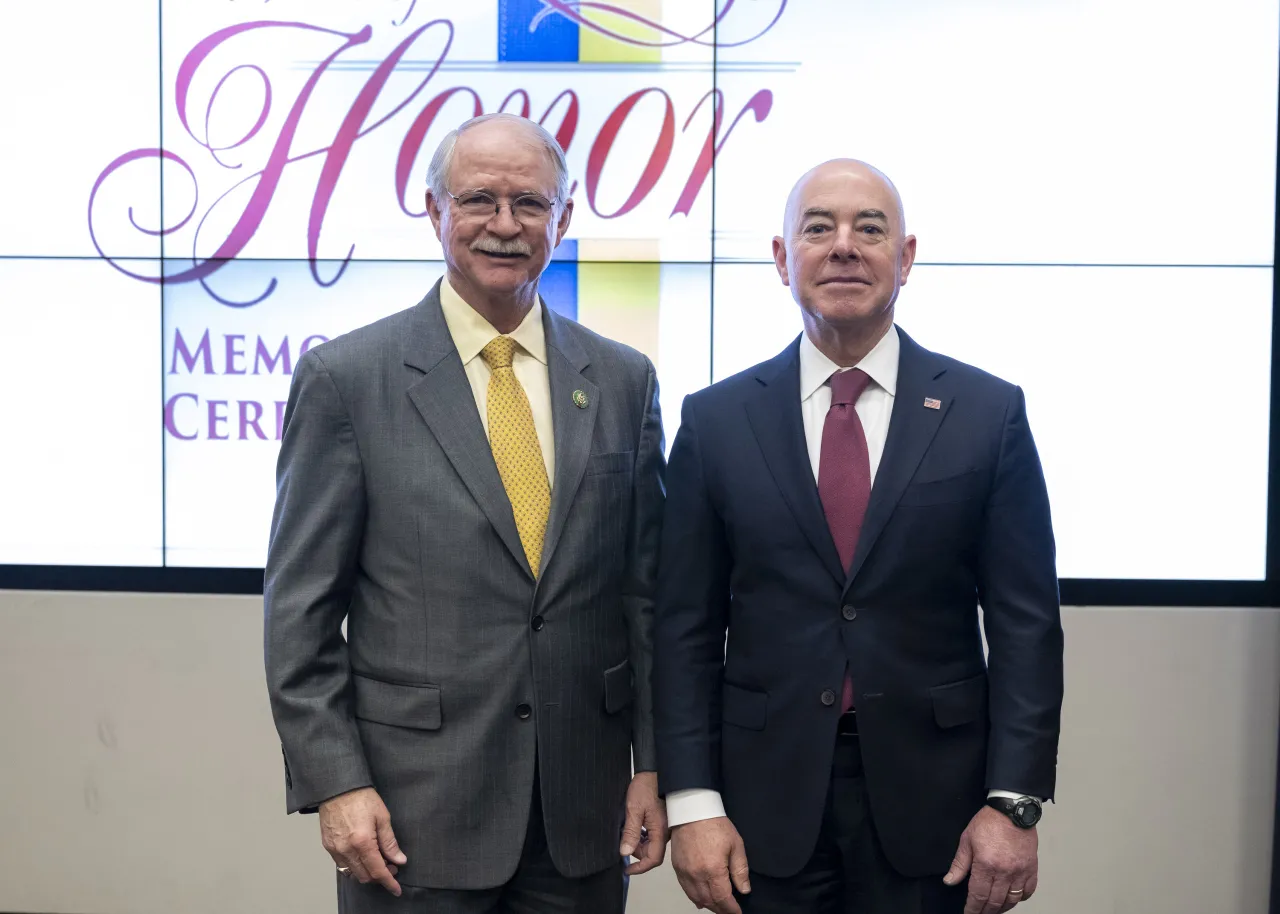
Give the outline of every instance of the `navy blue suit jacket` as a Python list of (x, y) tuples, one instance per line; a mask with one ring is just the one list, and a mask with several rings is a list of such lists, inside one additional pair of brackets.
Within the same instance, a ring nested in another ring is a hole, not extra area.
[[(815, 848), (829, 781), (843, 674), (851, 668), (872, 816), (888, 859), (905, 876), (945, 873), (963, 830), (993, 787), (1048, 798), (1053, 797), (1062, 692), (1062, 640), (1052, 528), (1046, 488), (1019, 388), (965, 364), (925, 350), (901, 332), (899, 377), (887, 438), (851, 570), (842, 570), (824, 515), (805, 444), (799, 385), (799, 339), (776, 357), (686, 398), (670, 461), (655, 627), (655, 718), (660, 784), (664, 793), (689, 788), (716, 788), (742, 837), (753, 871), (784, 878), (800, 870)], [(979, 603), (990, 650), (984, 658)]]

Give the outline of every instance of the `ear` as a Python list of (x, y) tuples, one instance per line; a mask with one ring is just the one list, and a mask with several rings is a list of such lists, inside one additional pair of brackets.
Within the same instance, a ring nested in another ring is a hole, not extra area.
[(779, 236), (775, 236), (772, 241), (772, 251), (776, 269), (784, 286), (790, 286), (787, 262), (787, 254), (784, 240)]
[(573, 199), (570, 198), (563, 202), (562, 211), (557, 224), (556, 233), (555, 246), (559, 245), (567, 231), (570, 224), (574, 203)]
[(426, 211), (431, 221), (436, 236), (438, 240), (442, 240), (441, 235), (441, 223), (442, 215), (439, 204), (431, 190), (429, 188), (425, 194)]
[(899, 285), (906, 285), (916, 254), (917, 240), (914, 235), (908, 235), (904, 240), (901, 253), (900, 264), (900, 276)]

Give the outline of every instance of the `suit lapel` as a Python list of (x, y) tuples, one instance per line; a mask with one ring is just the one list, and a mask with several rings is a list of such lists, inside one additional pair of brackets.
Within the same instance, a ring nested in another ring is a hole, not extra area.
[[(846, 590), (856, 576), (887, 522), (951, 406), (952, 399), (942, 387), (940, 380), (946, 370), (946, 364), (936, 356), (918, 345), (898, 328), (900, 351), (897, 387), (886, 441), (850, 570), (845, 580)], [(924, 406), (925, 398), (940, 400), (938, 409)]]
[(519, 564), (528, 571), (528, 564), (519, 536), (511, 506), (499, 474), (477, 410), (472, 389), (447, 327), (441, 308), (438, 284), (417, 307), (418, 318), (414, 332), (406, 344), (405, 364), (424, 373), (409, 387), (407, 393), (468, 490)]
[(750, 424), (775, 482), (798, 524), (828, 570), (839, 581), (845, 581), (845, 577), (823, 510), (808, 454), (801, 410), (799, 370), (799, 342), (798, 338), (786, 351), (758, 368), (756, 379), (762, 385), (758, 395), (746, 403), (746, 410)]
[[(544, 302), (543, 316), (547, 347), (548, 370), (555, 445), (555, 476), (539, 576), (544, 572), (563, 532), (572, 504), (580, 486), (591, 450), (600, 398), (599, 388), (581, 372), (589, 365), (589, 358), (574, 338), (566, 320), (553, 312)], [(581, 397), (576, 396), (578, 391), (586, 398), (583, 406)]]

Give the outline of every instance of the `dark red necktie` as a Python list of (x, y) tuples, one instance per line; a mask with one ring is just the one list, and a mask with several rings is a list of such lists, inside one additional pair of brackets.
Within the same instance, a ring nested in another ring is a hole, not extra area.
[[(828, 382), (832, 392), (832, 401), (823, 426), (818, 479), (819, 494), (832, 537), (846, 575), (851, 566), (871, 492), (870, 460), (864, 430), (855, 408), (856, 401), (870, 383), (870, 377), (859, 368), (833, 374)], [(852, 680), (846, 669), (841, 702), (842, 712), (853, 708)]]

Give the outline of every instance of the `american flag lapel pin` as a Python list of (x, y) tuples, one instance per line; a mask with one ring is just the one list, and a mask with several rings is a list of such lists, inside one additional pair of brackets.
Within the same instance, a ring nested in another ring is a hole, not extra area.
[(938, 399), (926, 397), (923, 404), (926, 408), (938, 410), (941, 406), (941, 401)]

